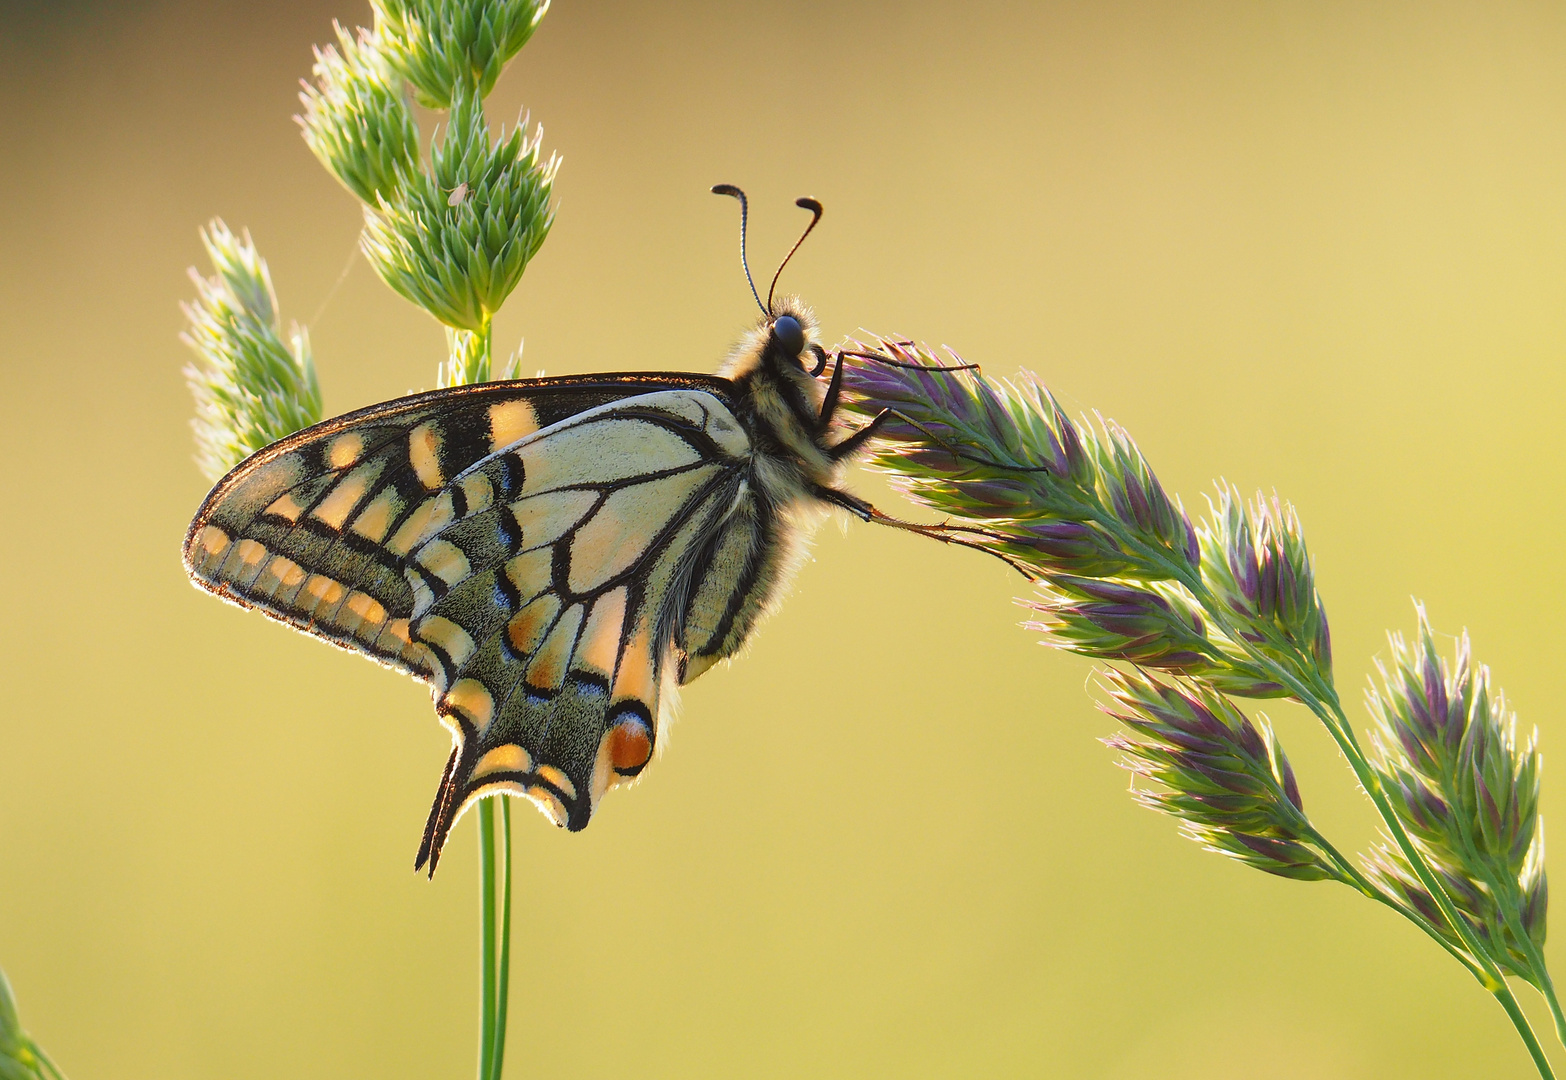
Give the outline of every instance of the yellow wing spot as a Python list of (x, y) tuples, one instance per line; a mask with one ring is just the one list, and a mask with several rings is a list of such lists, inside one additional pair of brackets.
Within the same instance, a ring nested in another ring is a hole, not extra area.
[(644, 622), (627, 645), (619, 662), (614, 681), (611, 697), (612, 701), (631, 699), (642, 701), (654, 712), (654, 664), (648, 627)]
[(513, 650), (521, 655), (531, 655), (538, 647), (548, 629), (554, 622), (560, 608), (560, 600), (555, 594), (546, 593), (524, 607), (508, 622), (506, 631)]
[(345, 606), (361, 619), (365, 623), (378, 627), (385, 619), (387, 613), (385, 607), (379, 602), (363, 592), (355, 591), (349, 595)]
[(556, 623), (545, 641), (527, 667), (524, 678), (527, 684), (535, 688), (545, 690), (557, 690), (563, 683), (569, 661), (576, 644), (577, 634), (582, 622), (584, 607), (580, 604), (575, 604), (568, 609)]
[(552, 549), (540, 548), (514, 557), (506, 562), (503, 571), (514, 587), (521, 600), (525, 604), (549, 586), (552, 580)]
[(429, 538), (452, 521), (455, 509), (449, 492), (427, 499), (409, 515), (408, 519), (400, 526), (386, 545), (388, 550), (399, 556), (406, 556), (413, 547)]
[(536, 412), (528, 401), (519, 399), (491, 405), (489, 409), (490, 435), (490, 452), (496, 452), (539, 430)]
[(353, 532), (375, 543), (381, 543), (386, 536), (392, 517), (403, 505), (402, 500), (393, 489), (388, 488), (376, 496), (355, 519), (351, 528)]
[(305, 583), (304, 592), (315, 598), (316, 604), (307, 606), (315, 608), (325, 605), (329, 607), (338, 603), (343, 597), (346, 591), (340, 583), (322, 575), (312, 574)]
[(465, 497), (467, 515), (472, 515), (489, 509), (493, 502), (493, 486), (488, 477), (481, 472), (473, 472), (462, 478), (459, 485)]
[(205, 569), (213, 566), (232, 541), (230, 536), (218, 526), (206, 525), (196, 536), (194, 546), (204, 553), (201, 559), (201, 567)]
[(457, 679), (442, 699), (442, 706), (459, 712), (482, 733), (490, 723), (493, 715), (494, 701), (491, 693), (480, 681), (470, 678)]
[(327, 459), (333, 469), (344, 469), (355, 463), (363, 453), (364, 443), (362, 434), (350, 432), (336, 437), (329, 444), (327, 451)]
[(539, 777), (552, 783), (573, 800), (576, 796), (576, 789), (571, 780), (558, 768), (548, 765), (542, 765), (537, 768), (536, 772)]
[(567, 819), (565, 807), (553, 793), (540, 787), (529, 787), (525, 794), (526, 798), (533, 802), (540, 810), (558, 826), (564, 827)]
[(625, 611), (627, 600), (627, 589), (623, 586), (597, 599), (581, 636), (581, 641), (572, 665), (575, 669), (591, 671), (609, 679), (613, 674), (623, 632)]
[(419, 564), (445, 582), (447, 586), (452, 586), (470, 575), (471, 569), (467, 556), (460, 548), (448, 541), (437, 539), (425, 545), (420, 551), (417, 557)]
[(285, 493), (270, 504), (263, 513), (268, 515), (282, 518), (291, 523), (296, 523), (304, 512), (291, 493)]
[(216, 555), (225, 550), (231, 540), (228, 534), (218, 526), (206, 525), (198, 535), (198, 541), (202, 548), (210, 555)]
[(349, 474), (335, 485), (328, 496), (322, 500), (311, 513), (312, 517), (323, 522), (331, 528), (340, 531), (352, 510), (362, 499), (372, 479), (379, 472), (379, 468), (372, 465)]
[(306, 572), (293, 561), (284, 556), (278, 555), (273, 557), (257, 581), (258, 587), (269, 577), (273, 583), (266, 591), (270, 593), (278, 587), (289, 588), (299, 585), (306, 578)]
[(446, 653), (455, 667), (462, 667), (471, 657), (476, 648), (473, 639), (461, 626), (441, 616), (432, 616), (422, 619), (414, 631), (422, 641), (439, 647)]
[(269, 553), (267, 547), (252, 539), (245, 539), (240, 541), (234, 552), (247, 566), (256, 567)]
[(525, 749), (515, 744), (507, 744), (491, 750), (482, 757), (475, 767), (471, 779), (476, 781), (486, 776), (507, 772), (528, 772), (532, 766), (532, 758)]
[(415, 427), (409, 437), (409, 448), (410, 460), (418, 478), (425, 487), (432, 491), (444, 486), (445, 480), (439, 461), (441, 438), (430, 421)]

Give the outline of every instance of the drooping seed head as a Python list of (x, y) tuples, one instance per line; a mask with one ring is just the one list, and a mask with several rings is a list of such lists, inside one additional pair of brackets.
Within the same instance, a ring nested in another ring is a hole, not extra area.
[(1136, 799), (1144, 805), (1179, 818), (1186, 834), (1209, 848), (1276, 875), (1301, 880), (1346, 879), (1317, 838), (1306, 816), (1294, 772), (1265, 717), (1253, 721), (1227, 699), (1201, 682), (1186, 680), (1167, 685), (1140, 672), (1103, 671), (1104, 686), (1112, 702), (1104, 709), (1129, 730), (1104, 741), (1124, 755), (1120, 764), (1136, 775), (1159, 783), (1161, 789), (1136, 791)]
[[(1515, 717), (1498, 691), (1492, 691), (1489, 668), (1473, 664), (1467, 634), (1459, 636), (1451, 665), (1439, 653), (1423, 607), (1419, 605), (1417, 640), (1411, 644), (1393, 633), (1389, 662), (1379, 664), (1380, 686), (1372, 685), (1366, 697), (1373, 720), (1374, 767), (1393, 808), (1422, 853), (1442, 871), (1450, 893), (1500, 960), (1521, 976), (1537, 981), (1528, 952), (1507, 923), (1516, 918), (1535, 947), (1543, 947), (1547, 901), (1543, 827), (1538, 811), (1541, 761), (1535, 732), (1520, 740)], [(1411, 899), (1422, 888), (1397, 849), (1383, 845), (1366, 860), (1370, 873)]]

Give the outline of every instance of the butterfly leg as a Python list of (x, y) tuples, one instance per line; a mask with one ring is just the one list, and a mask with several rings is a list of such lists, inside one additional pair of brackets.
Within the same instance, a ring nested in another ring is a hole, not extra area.
[(892, 415), (892, 409), (882, 409), (869, 423), (826, 451), (833, 461), (840, 461), (858, 451), (879, 429)]
[(813, 485), (812, 492), (817, 498), (848, 511), (867, 523), (874, 520), (878, 513), (871, 504), (851, 494), (821, 485)]
[[(818, 417), (818, 430), (825, 433), (838, 407), (840, 395), (843, 365), (843, 354), (839, 352), (835, 354), (832, 375)], [(825, 354), (821, 358), (821, 364), (825, 365)]]

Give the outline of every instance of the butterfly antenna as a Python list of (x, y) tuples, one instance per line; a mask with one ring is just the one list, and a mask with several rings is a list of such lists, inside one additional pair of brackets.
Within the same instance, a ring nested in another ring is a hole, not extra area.
[(796, 200), (795, 206), (812, 211), (812, 220), (778, 267), (770, 286), (766, 308), (768, 313), (771, 313), (773, 297), (777, 283), (785, 267), (819, 221), (823, 212), (823, 206), (819, 201), (808, 197), (803, 197)]
[(746, 251), (746, 238), (748, 218), (748, 203), (744, 192), (736, 186), (728, 184), (718, 184), (711, 188), (711, 193), (732, 196), (739, 201), (741, 208), (741, 227), (740, 244), (742, 267), (756, 302), (765, 314), (770, 315), (769, 309), (762, 305), (748, 266)]

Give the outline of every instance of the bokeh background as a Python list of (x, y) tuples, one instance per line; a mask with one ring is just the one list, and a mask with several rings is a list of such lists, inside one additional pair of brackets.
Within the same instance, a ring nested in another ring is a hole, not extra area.
[[(754, 312), (736, 262), (736, 208), (706, 193), (719, 180), (749, 188), (757, 273), (770, 270), (805, 220), (791, 199), (813, 193), (828, 212), (787, 274), (835, 338), (861, 327), (949, 343), (999, 376), (1029, 366), (1074, 410), (1100, 410), (1132, 431), (1168, 486), (1198, 510), (1214, 476), (1296, 502), (1318, 565), (1345, 699), (1354, 703), (1390, 628), (1412, 628), (1415, 595), (1445, 632), (1466, 626), (1552, 762), (1563, 741), (1563, 353), (1566, 331), (1566, 8), (1548, 3), (559, 3), (489, 99), (496, 124), (529, 107), (564, 160), (555, 230), (497, 323), (497, 350), (526, 339), (525, 370), (711, 369)], [(478, 1021), (474, 819), (463, 821), (433, 884), (410, 868), (448, 743), (418, 685), (199, 594), (182, 579), (178, 541), (207, 487), (192, 463), (178, 308), (209, 216), (251, 229), (270, 263), (286, 317), (310, 322), (329, 415), (434, 384), (443, 333), (352, 259), (360, 215), (297, 137), (295, 92), (332, 20), (369, 21), (360, 2), (10, 2), (0, 5), (0, 825), (0, 953), (31, 1029), (74, 1079), (470, 1076)], [(1079, 658), (1042, 650), (1018, 625), (1020, 579), (983, 557), (860, 525), (824, 528), (790, 598), (742, 661), (692, 685), (663, 759), (576, 836), (518, 806), (511, 1076), (1528, 1077), (1531, 1066), (1499, 1007), (1416, 930), (1338, 886), (1280, 881), (1203, 852), (1127, 797)], [(1372, 815), (1323, 733), (1298, 706), (1270, 705), (1318, 822), (1346, 849), (1370, 842)], [(1545, 816), (1557, 822), (1566, 776), (1546, 770)], [(890, 500), (880, 479), (858, 472), (854, 488)]]

